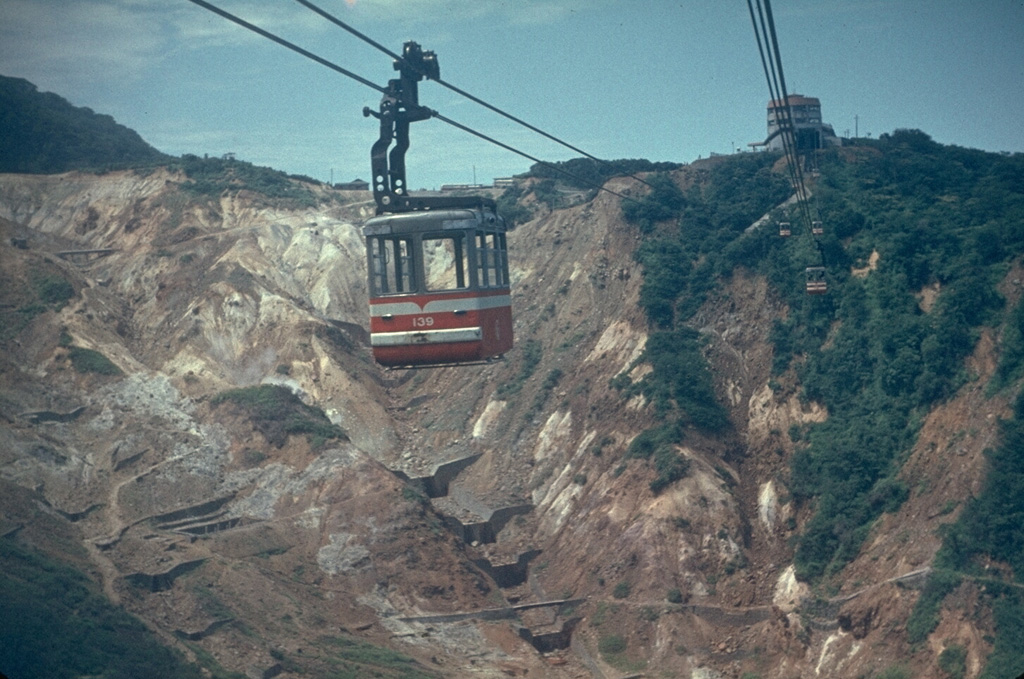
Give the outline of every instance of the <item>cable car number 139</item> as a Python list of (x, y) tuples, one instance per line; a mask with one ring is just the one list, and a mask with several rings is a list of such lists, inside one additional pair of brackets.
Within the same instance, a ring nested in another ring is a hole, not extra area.
[(429, 316), (419, 316), (413, 318), (413, 327), (428, 327), (433, 325), (434, 321), (433, 317)]

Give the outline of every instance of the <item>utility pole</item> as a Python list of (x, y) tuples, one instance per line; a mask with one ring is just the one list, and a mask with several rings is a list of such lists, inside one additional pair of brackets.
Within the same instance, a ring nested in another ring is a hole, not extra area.
[(856, 139), (859, 135), (859, 115), (855, 114), (855, 137)]

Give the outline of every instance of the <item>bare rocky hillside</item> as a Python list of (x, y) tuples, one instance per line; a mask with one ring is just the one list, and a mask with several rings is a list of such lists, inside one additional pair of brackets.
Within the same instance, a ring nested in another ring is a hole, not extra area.
[[(936, 531), (981, 484), (982, 451), (993, 442), (1007, 400), (984, 395), (995, 365), (993, 337), (983, 337), (970, 361), (974, 380), (926, 419), (907, 470), (911, 499), (879, 522), (837, 591), (812, 591), (794, 578), (791, 540), (807, 517), (795, 510), (786, 488), (793, 425), (827, 419), (824, 408), (803, 399), (791, 373), (772, 380), (770, 328), (787, 310), (763, 279), (739, 272), (694, 318), (733, 426), (721, 437), (689, 432), (682, 450), (689, 474), (655, 495), (648, 487), (656, 472), (646, 460), (624, 458), (627, 445), (658, 418), (642, 395), (627, 399), (608, 382), (625, 371), (640, 377), (648, 323), (638, 305), (642, 274), (632, 256), (640, 238), (611, 195), (539, 216), (510, 233), (517, 346), (504, 360), (484, 366), (389, 372), (374, 365), (367, 346), (365, 264), (359, 226), (373, 211), (367, 195), (318, 190), (319, 207), (299, 208), (239, 190), (209, 199), (183, 188), (184, 176), (159, 172), (0, 177), (0, 309), (4, 313), (0, 365), (0, 535), (64, 556), (63, 540), (84, 546), (87, 556), (77, 564), (154, 633), (217, 676), (273, 677), (358, 676), (369, 667), (385, 676), (504, 677), (760, 677), (871, 676), (900, 663), (918, 676), (935, 676), (938, 648), (909, 648), (903, 628), (939, 542)], [(984, 625), (951, 609), (944, 612), (939, 632), (966, 647), (968, 676), (976, 676), (990, 648)], [(225, 392), (264, 385), (284, 387), (244, 392), (270, 400), (270, 410), (255, 411)], [(298, 429), (268, 422), (268, 411), (310, 418)], [(615, 191), (638, 191), (630, 180), (613, 180)]]

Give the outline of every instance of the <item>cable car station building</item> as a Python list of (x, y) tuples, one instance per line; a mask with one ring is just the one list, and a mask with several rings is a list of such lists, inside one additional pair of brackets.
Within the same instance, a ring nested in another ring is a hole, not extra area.
[[(832, 126), (822, 122), (820, 99), (813, 97), (809, 97), (799, 94), (790, 94), (788, 98), (795, 134), (796, 148), (798, 152), (815, 150), (831, 146), (839, 146), (842, 142), (835, 134)], [(785, 102), (781, 100), (771, 100), (767, 106), (767, 136), (764, 142), (750, 144), (756, 147), (764, 147), (772, 151), (782, 151), (784, 148), (782, 132), (785, 120)]]

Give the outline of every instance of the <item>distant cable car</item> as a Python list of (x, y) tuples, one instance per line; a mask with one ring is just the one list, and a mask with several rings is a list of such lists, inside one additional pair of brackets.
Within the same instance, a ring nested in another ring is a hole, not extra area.
[[(434, 113), (417, 103), (417, 84), (423, 77), (440, 78), (435, 53), (422, 51), (417, 43), (408, 42), (395, 66), (402, 76), (389, 82), (378, 113), (365, 108), (363, 113), (380, 119), (380, 134), (371, 151), (374, 196), (378, 215), (365, 223), (363, 230), (367, 248), (371, 349), (376, 362), (389, 367), (415, 367), (472, 363), (500, 357), (514, 345), (505, 221), (497, 214), (494, 200), (480, 197), (410, 196), (406, 189), (404, 154), (409, 146), (409, 123), (429, 118)], [(388, 153), (392, 141), (396, 146)]]
[(805, 268), (806, 294), (818, 295), (827, 293), (826, 270), (825, 266), (813, 266)]
[(492, 201), (481, 199), (479, 207), (442, 209), (377, 216), (366, 223), (363, 230), (367, 245), (370, 297), (370, 340), (374, 358), (384, 366), (417, 366), (475, 362), (501, 356), (513, 346), (513, 335), (505, 223), (495, 212)]
[(787, 237), (791, 236), (791, 226), (790, 222), (786, 221), (778, 222), (779, 234), (782, 237)]
[(816, 220), (812, 222), (811, 232), (812, 230), (812, 235), (817, 236), (823, 235), (823, 225), (821, 221)]

